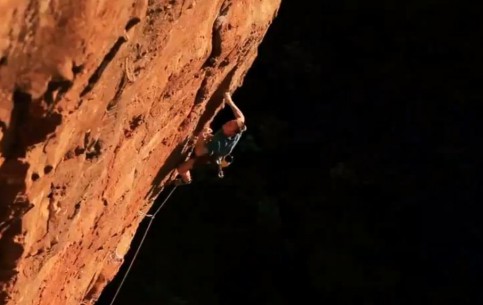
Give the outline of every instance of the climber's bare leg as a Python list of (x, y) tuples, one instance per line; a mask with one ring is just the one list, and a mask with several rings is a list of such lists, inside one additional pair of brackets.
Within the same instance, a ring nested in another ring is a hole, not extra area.
[(190, 171), (193, 167), (196, 159), (192, 158), (184, 162), (180, 165), (178, 166), (177, 171), (181, 178), (184, 183), (190, 183), (191, 181), (191, 176)]

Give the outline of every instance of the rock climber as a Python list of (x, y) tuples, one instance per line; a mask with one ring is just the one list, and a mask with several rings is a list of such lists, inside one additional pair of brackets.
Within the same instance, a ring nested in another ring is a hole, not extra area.
[(227, 122), (213, 135), (211, 128), (205, 127), (195, 139), (195, 145), (192, 157), (178, 166), (177, 170), (178, 174), (181, 178), (182, 183), (187, 184), (191, 183), (191, 177), (190, 170), (195, 166), (215, 162), (221, 158), (229, 156), (241, 137), (242, 133), (247, 129), (245, 123), (245, 118), (243, 114), (233, 101), (229, 92), (225, 92), (224, 97), (225, 98), (224, 103), (227, 103), (231, 108), (235, 118)]

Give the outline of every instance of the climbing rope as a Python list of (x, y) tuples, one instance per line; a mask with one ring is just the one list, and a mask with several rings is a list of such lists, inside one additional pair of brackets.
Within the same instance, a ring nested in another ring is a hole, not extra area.
[(111, 305), (113, 305), (127, 277), (136, 258), (141, 248), (150, 228), (153, 221), (156, 216), (169, 199), (172, 194), (177, 187), (177, 185), (175, 185), (161, 204), (156, 210), (153, 214), (145, 214), (145, 217), (151, 218), (146, 229), (139, 245), (137, 248), (135, 253), (131, 261), (119, 286), (118, 287), (116, 292), (110, 304)]
[[(156, 210), (153, 214), (149, 214), (141, 212), (139, 212), (140, 217), (141, 216), (150, 218), (150, 220), (142, 238), (128, 267), (121, 282), (118, 287), (114, 296), (110, 304), (113, 305), (132, 267), (143, 244), (151, 226), (156, 216), (166, 203), (169, 199), (178, 185), (175, 184), (174, 186), (161, 204)], [(229, 166), (233, 161), (233, 157), (231, 155), (218, 159), (216, 163), (219, 165), (219, 169), (218, 178), (224, 178), (223, 168)], [(189, 146), (190, 140), (193, 140), (193, 138), (188, 138), (182, 149), (183, 152)], [(193, 152), (194, 147), (191, 147), (191, 150), (189, 151), (185, 161), (190, 157)]]

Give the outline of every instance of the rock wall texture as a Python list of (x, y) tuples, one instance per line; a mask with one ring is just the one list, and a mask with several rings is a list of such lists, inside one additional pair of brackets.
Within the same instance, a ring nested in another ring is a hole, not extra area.
[(116, 274), (142, 218), (139, 212), (147, 212), (166, 181), (171, 180), (173, 167), (184, 158), (187, 138), (211, 120), (219, 108), (224, 90), (233, 91), (241, 85), (244, 77), (257, 55), (257, 48), (278, 11), (280, 0), (136, 0), (117, 1), (94, 0), (0, 0), (0, 304), (93, 304), (105, 286)]

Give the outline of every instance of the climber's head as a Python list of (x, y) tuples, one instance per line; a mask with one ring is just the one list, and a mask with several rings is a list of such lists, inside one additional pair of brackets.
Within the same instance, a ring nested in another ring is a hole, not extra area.
[(241, 119), (233, 119), (235, 120), (231, 120), (225, 123), (222, 128), (225, 135), (228, 136), (232, 136), (238, 133), (242, 132), (246, 130), (246, 126), (243, 120)]

